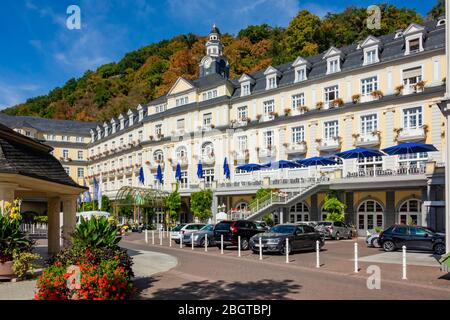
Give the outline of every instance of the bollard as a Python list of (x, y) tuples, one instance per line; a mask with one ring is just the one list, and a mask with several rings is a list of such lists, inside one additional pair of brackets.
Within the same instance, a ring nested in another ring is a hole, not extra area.
[(289, 263), (289, 238), (286, 238), (286, 251), (285, 249), (286, 253), (286, 263)]
[(238, 257), (241, 257), (241, 238), (242, 237), (238, 236)]
[(402, 262), (403, 266), (402, 270), (403, 272), (402, 276), (402, 280), (407, 280), (407, 276), (406, 261), (406, 246), (402, 246), (402, 253), (403, 251), (402, 258)]
[(145, 243), (148, 244), (148, 231), (149, 230), (145, 229)]
[(263, 259), (262, 252), (262, 239), (263, 238), (259, 237), (259, 260), (262, 260)]
[(221, 253), (223, 256), (223, 235), (221, 235)]
[(191, 249), (194, 250), (194, 235), (195, 234), (191, 233)]
[(153, 229), (152, 231), (152, 245), (156, 244), (155, 243), (155, 233)]
[(357, 273), (359, 272), (358, 261), (358, 243), (355, 243), (354, 246), (354, 272)]
[(180, 248), (184, 247), (183, 246), (183, 234), (180, 234)]
[(208, 241), (207, 234), (205, 234), (205, 252), (209, 251), (207, 250), (208, 246)]
[(316, 243), (316, 268), (320, 268), (320, 259), (319, 255), (320, 247), (319, 240), (317, 240)]
[(162, 239), (161, 230), (159, 235), (160, 245), (162, 245)]
[(169, 235), (169, 247), (172, 247), (172, 236), (170, 232)]

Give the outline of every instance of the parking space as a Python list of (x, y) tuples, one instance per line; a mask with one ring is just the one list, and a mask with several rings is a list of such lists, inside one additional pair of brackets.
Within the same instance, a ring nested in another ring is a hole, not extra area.
[[(193, 251), (191, 246), (181, 246), (173, 241), (170, 248), (168, 236), (162, 237), (162, 246), (157, 232), (154, 236), (155, 240), (153, 245), (151, 233), (148, 234), (148, 244), (145, 243), (144, 233), (127, 235), (125, 241), (140, 244), (144, 244), (150, 248), (159, 249), (170, 249), (175, 255), (180, 251), (192, 253), (192, 260), (199, 254), (220, 258), (244, 259), (248, 261), (270, 264), (274, 266), (287, 266), (301, 269), (306, 268), (321, 271), (341, 274), (354, 277), (367, 277), (367, 267), (374, 265), (380, 267), (383, 279), (397, 281), (402, 279), (402, 252), (396, 252), (388, 253), (379, 248), (370, 248), (366, 246), (363, 238), (348, 240), (327, 240), (319, 255), (320, 268), (316, 268), (316, 250), (291, 253), (289, 257), (289, 264), (286, 263), (286, 257), (279, 254), (264, 253), (261, 261), (258, 253), (254, 253), (250, 250), (242, 251), (240, 257), (236, 247), (228, 247), (224, 249), (222, 254), (220, 248), (213, 246), (209, 246), (206, 253), (204, 247), (195, 247)], [(429, 253), (407, 252), (408, 272), (408, 282), (415, 282), (435, 285), (445, 288), (449, 288), (449, 281), (442, 278), (445, 274), (440, 269), (439, 263)], [(354, 273), (354, 247), (356, 242), (358, 246), (359, 273)]]

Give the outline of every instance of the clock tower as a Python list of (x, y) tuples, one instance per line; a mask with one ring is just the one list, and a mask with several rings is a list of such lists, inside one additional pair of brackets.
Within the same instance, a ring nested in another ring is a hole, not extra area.
[(229, 77), (229, 64), (227, 60), (223, 55), (223, 45), (221, 42), (221, 34), (218, 28), (214, 24), (212, 29), (208, 36), (208, 40), (206, 44), (206, 56), (204, 56), (200, 63), (200, 70), (199, 74), (201, 78), (202, 77), (215, 73), (227, 78)]

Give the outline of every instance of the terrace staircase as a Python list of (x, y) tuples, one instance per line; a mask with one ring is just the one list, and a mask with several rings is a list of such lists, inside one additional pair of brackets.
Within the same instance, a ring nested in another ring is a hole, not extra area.
[(308, 197), (316, 193), (325, 189), (328, 189), (329, 185), (328, 180), (327, 182), (321, 181), (314, 181), (300, 187), (298, 191), (280, 192), (272, 192), (264, 197), (260, 199), (255, 200), (249, 204), (248, 213), (245, 219), (248, 220), (254, 220), (252, 221), (260, 220), (264, 214), (272, 212), (282, 207), (289, 207), (294, 205), (299, 202), (304, 201)]

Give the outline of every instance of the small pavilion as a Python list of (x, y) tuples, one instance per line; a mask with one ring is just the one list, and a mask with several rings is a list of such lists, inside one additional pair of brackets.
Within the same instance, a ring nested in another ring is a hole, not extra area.
[(5, 201), (11, 202), (18, 197), (24, 201), (35, 199), (42, 199), (46, 200), (48, 208), (48, 252), (52, 254), (60, 250), (60, 239), (61, 235), (60, 224), (60, 213), (63, 212), (63, 247), (70, 246), (70, 235), (74, 230), (76, 222), (77, 196), (86, 190), (71, 179), (57, 159), (51, 153), (53, 148), (16, 132), (0, 123), (0, 208), (4, 208)]

